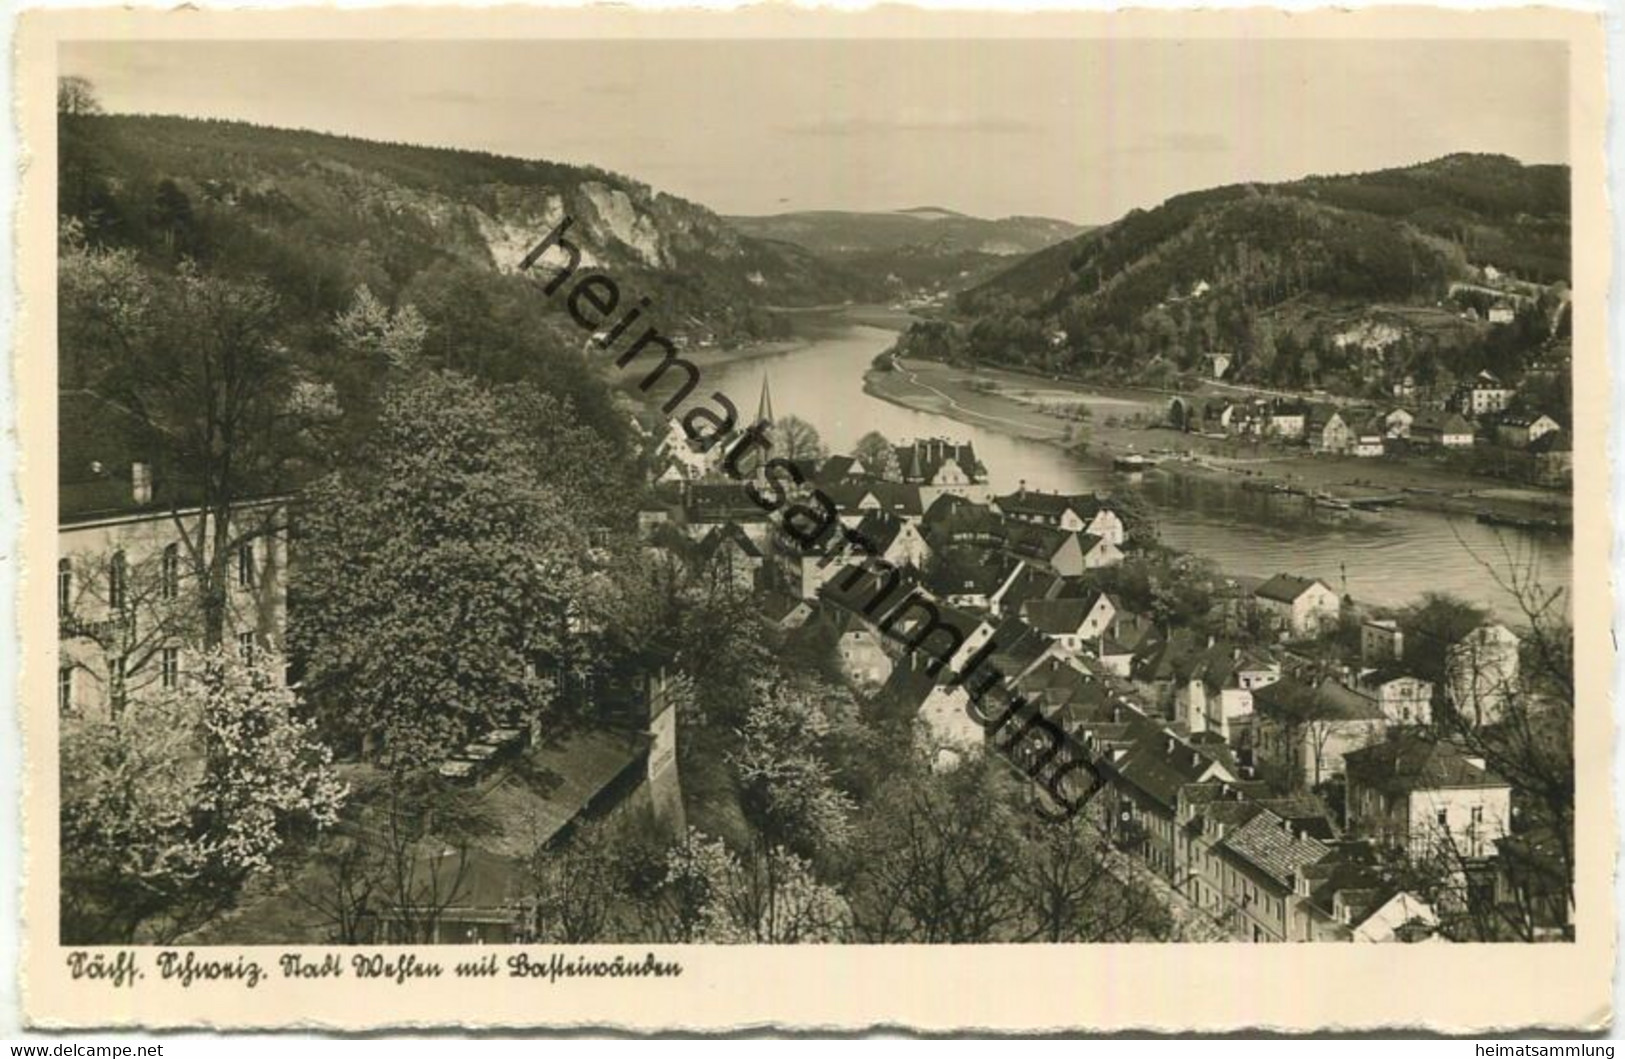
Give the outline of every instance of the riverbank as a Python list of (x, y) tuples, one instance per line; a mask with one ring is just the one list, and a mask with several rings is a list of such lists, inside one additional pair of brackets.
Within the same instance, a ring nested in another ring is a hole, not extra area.
[(1166, 403), (1161, 395), (1127, 390), (1111, 390), (995, 369), (971, 372), (932, 361), (905, 360), (892, 371), (870, 371), (864, 379), (864, 390), (880, 400), (1066, 448), (1080, 458), (1108, 465), (1116, 457), (1135, 454), (1157, 459), (1159, 473), (1242, 482), (1256, 487), (1325, 495), (1343, 502), (1396, 497), (1404, 507), (1458, 515), (1486, 512), (1505, 518), (1568, 521), (1572, 498), (1555, 490), (1486, 481), (1421, 460), (1370, 459), (1309, 453), (1306, 449), (1208, 438), (1162, 426)]
[(882, 305), (839, 305), (795, 308), (775, 307), (774, 312), (796, 318), (796, 334), (786, 338), (753, 342), (727, 349), (714, 346), (684, 349), (683, 356), (703, 372), (763, 358), (783, 355), (805, 349), (826, 337), (825, 333), (853, 324), (870, 326), (901, 332), (916, 318), (907, 312)]

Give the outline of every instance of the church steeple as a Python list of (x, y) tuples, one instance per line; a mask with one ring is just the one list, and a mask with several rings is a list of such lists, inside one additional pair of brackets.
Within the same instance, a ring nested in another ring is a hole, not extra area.
[(773, 421), (773, 413), (768, 378), (764, 372), (756, 422), (771, 425)]

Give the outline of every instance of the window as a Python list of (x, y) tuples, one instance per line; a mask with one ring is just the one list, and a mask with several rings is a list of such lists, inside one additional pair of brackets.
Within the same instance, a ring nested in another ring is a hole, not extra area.
[(72, 608), (73, 577), (71, 560), (67, 558), (59, 559), (57, 575), (57, 589), (59, 617), (64, 617), (68, 615)]
[(1438, 826), (1441, 828), (1448, 828), (1448, 809), (1439, 809), (1436, 815)]
[(73, 702), (73, 671), (71, 667), (60, 667), (58, 678), (58, 692), (59, 710), (66, 711), (72, 708)]
[(254, 581), (254, 549), (252, 543), (245, 543), (238, 548), (238, 583), (240, 587), (247, 588), (253, 587)]
[(252, 664), (254, 659), (255, 645), (255, 636), (253, 632), (244, 632), (239, 634), (238, 639), (239, 654), (242, 661), (248, 664)]
[(108, 575), (109, 579), (108, 604), (113, 611), (120, 611), (125, 608), (127, 601), (127, 581), (128, 573), (125, 553), (121, 550), (114, 553), (109, 563)]
[(174, 690), (178, 684), (179, 670), (179, 648), (173, 646), (163, 647), (160, 658), (161, 678), (162, 687), (166, 690)]
[(164, 601), (173, 601), (178, 597), (180, 573), (179, 545), (174, 542), (165, 547), (161, 559), (160, 580), (161, 596)]
[(1484, 810), (1483, 806), (1473, 806), (1470, 813), (1471, 823), (1474, 825), (1479, 825), (1483, 823), (1483, 816)]

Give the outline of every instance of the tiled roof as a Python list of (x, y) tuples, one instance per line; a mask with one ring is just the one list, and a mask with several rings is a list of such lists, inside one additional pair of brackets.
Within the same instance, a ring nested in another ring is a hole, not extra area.
[(895, 541), (904, 528), (904, 522), (888, 512), (878, 511), (868, 511), (861, 519), (858, 525), (850, 532), (876, 553), (884, 553)]
[(1176, 808), (1179, 789), (1184, 785), (1202, 780), (1215, 768), (1225, 772), (1224, 778), (1229, 778), (1228, 772), (1201, 750), (1164, 729), (1159, 729), (1147, 722), (1135, 734), (1134, 747), (1112, 768), (1127, 782), (1170, 810)]
[(1012, 553), (1025, 558), (1047, 561), (1056, 555), (1077, 534), (1047, 526), (1025, 523), (1008, 523), (1004, 525), (1005, 547)]
[(1255, 591), (1255, 596), (1289, 604), (1294, 602), (1318, 582), (1325, 587), (1324, 583), (1314, 578), (1306, 578), (1283, 573), (1278, 574), (1261, 584)]
[(731, 544), (739, 549), (747, 558), (762, 559), (762, 553), (760, 549), (736, 522), (731, 521), (712, 528), (699, 543), (696, 550), (696, 556), (701, 563), (709, 563), (725, 544)]
[[(78, 390), (58, 394), (58, 455), (59, 519), (61, 523), (150, 512), (155, 513), (198, 503), (199, 491), (181, 480), (175, 472), (174, 445), (124, 406), (88, 391)], [(135, 499), (132, 468), (135, 463), (147, 464), (151, 474), (152, 497), (139, 504)]]
[(1086, 522), (1092, 519), (1101, 511), (1110, 509), (1110, 504), (1099, 497), (1089, 494), (1065, 494), (1022, 489), (993, 499), (993, 504), (1002, 512), (1008, 515), (1052, 519), (1059, 519), (1069, 510)]
[(751, 499), (741, 483), (690, 483), (683, 495), (684, 513), (688, 522), (766, 522), (769, 514)]
[(1260, 805), (1260, 811), (1249, 820), (1226, 834), (1221, 844), (1283, 886), (1291, 888), (1300, 869), (1318, 861), (1329, 852), (1329, 846), (1322, 841), (1304, 834), (1289, 821)]
[(964, 473), (973, 480), (985, 479), (986, 469), (977, 458), (972, 444), (952, 442), (941, 438), (920, 439), (894, 448), (898, 463), (904, 478), (911, 481), (931, 481), (947, 460), (952, 458)]
[(1076, 633), (1102, 597), (1102, 593), (1097, 592), (1088, 598), (1041, 600), (1032, 600), (1022, 604), (1021, 611), (1026, 621), (1037, 630), (1052, 635), (1072, 635)]
[(1413, 435), (1420, 433), (1457, 434), (1473, 434), (1473, 428), (1461, 415), (1452, 412), (1422, 411), (1414, 415), (1410, 429)]
[(849, 476), (856, 461), (852, 456), (836, 454), (828, 457), (818, 469), (816, 480), (819, 484), (832, 483), (837, 482)]
[(1155, 632), (1155, 623), (1147, 616), (1119, 611), (1103, 635), (1100, 647), (1101, 655), (1134, 654), (1147, 636)]
[(1477, 764), (1449, 743), (1433, 741), (1407, 732), (1396, 734), (1383, 743), (1347, 753), (1344, 758), (1346, 772), (1350, 780), (1372, 788), (1399, 793), (1420, 790), (1472, 787), (1507, 787), (1505, 780)]
[(1023, 605), (1031, 601), (1051, 598), (1062, 586), (1062, 579), (1057, 575), (1024, 563), (1000, 598), (1000, 605), (1005, 611), (1019, 612)]
[(499, 785), (481, 795), (485, 803), (499, 819), (525, 820), (524, 833), (508, 835), (506, 844), (489, 839), (481, 843), (495, 853), (525, 857), (558, 833), (649, 746), (648, 735), (599, 728), (572, 732), (526, 751), (527, 768), (509, 773)]
[(850, 613), (878, 623), (907, 598), (914, 594), (917, 584), (905, 570), (893, 585), (889, 575), (884, 577), (855, 564), (849, 564), (820, 585), (818, 596), (822, 602)]
[[(925, 636), (913, 649), (945, 664), (983, 623), (983, 618), (969, 611), (929, 597), (922, 592), (912, 596), (907, 603), (900, 602), (886, 617), (888, 635), (911, 645), (917, 636)], [(951, 637), (927, 626), (934, 625), (954, 631), (958, 637)]]
[(1279, 680), (1253, 691), (1254, 708), (1261, 714), (1288, 723), (1307, 721), (1356, 721), (1379, 720), (1384, 716), (1374, 700), (1350, 690), (1328, 678), (1313, 690), (1292, 676), (1284, 676)]
[(1018, 561), (1001, 553), (976, 549), (958, 561), (954, 568), (960, 582), (947, 588), (950, 595), (987, 595), (993, 593), (1009, 579)]

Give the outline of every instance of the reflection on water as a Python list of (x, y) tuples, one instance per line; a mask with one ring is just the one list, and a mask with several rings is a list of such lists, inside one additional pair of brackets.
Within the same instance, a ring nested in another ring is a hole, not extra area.
[[(1234, 483), (1152, 472), (1132, 482), (1102, 464), (1070, 457), (1051, 445), (1020, 439), (983, 427), (893, 405), (864, 393), (861, 381), (874, 356), (892, 342), (895, 332), (824, 317), (798, 320), (808, 344), (792, 351), (712, 369), (705, 381), (726, 393), (743, 410), (754, 410), (764, 375), (770, 381), (775, 413), (796, 415), (814, 424), (833, 450), (848, 450), (862, 434), (876, 429), (895, 442), (916, 437), (944, 436), (973, 441), (998, 490), (1014, 489), (1023, 480), (1031, 488), (1071, 492), (1136, 490), (1156, 512), (1161, 536), (1169, 544), (1210, 558), (1231, 573), (1264, 576), (1283, 570), (1322, 578), (1364, 601), (1388, 605), (1407, 602), (1426, 590), (1447, 591), (1515, 616), (1515, 604), (1482, 563), (1504, 573), (1512, 563), (1536, 568), (1546, 588), (1571, 584), (1571, 546), (1567, 537), (1491, 529), (1467, 518), (1416, 511), (1338, 513), (1312, 507), (1301, 498), (1246, 491)], [(1119, 407), (1095, 410), (1098, 416), (1122, 412), (1121, 399), (1105, 399)]]

